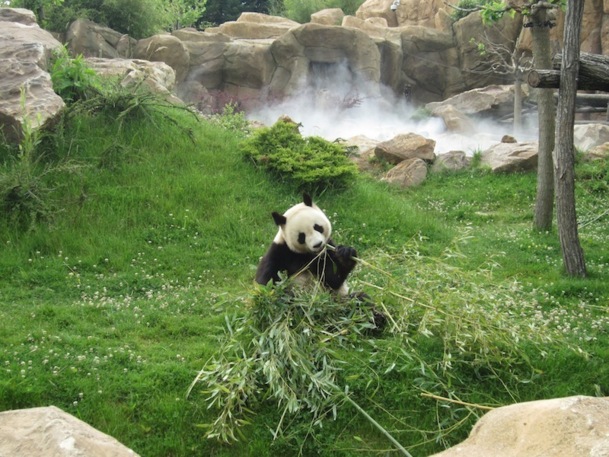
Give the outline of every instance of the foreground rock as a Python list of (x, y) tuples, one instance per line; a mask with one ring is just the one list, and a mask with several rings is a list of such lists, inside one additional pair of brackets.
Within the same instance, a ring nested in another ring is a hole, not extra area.
[(521, 403), (495, 409), (483, 416), (474, 427), (469, 437), (462, 443), (434, 456), (435, 457), (539, 457), (601, 457), (609, 455), (609, 398), (598, 398), (578, 396)]
[(8, 411), (0, 413), (0, 456), (29, 457), (137, 457), (136, 453), (124, 446), (115, 439), (109, 436), (55, 407), (45, 407)]
[(53, 90), (51, 80), (47, 70), (52, 51), (62, 46), (50, 33), (40, 28), (33, 20), (33, 13), (27, 10), (0, 8), (0, 76), (0, 129), (9, 142), (19, 142), (23, 135), (23, 128), (25, 121), (35, 130), (53, 121), (64, 106), (64, 102)]

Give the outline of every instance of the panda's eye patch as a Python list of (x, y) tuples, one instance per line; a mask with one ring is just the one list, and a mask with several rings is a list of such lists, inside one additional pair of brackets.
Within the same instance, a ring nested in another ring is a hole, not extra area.
[(298, 236), (298, 242), (301, 244), (305, 244), (306, 237), (305, 233), (301, 232), (300, 232)]
[(324, 232), (324, 228), (321, 226), (317, 224), (314, 225), (314, 230), (318, 232), (323, 234)]

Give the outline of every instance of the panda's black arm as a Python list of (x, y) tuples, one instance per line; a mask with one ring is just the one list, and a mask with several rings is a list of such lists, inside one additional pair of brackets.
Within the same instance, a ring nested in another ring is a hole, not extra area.
[(256, 273), (255, 280), (258, 284), (267, 285), (271, 280), (275, 283), (280, 281), (279, 272), (281, 270), (281, 266), (279, 263), (280, 256), (279, 255), (279, 246), (273, 243), (259, 263)]
[(319, 257), (314, 267), (316, 271), (313, 271), (317, 276), (323, 278), (323, 282), (332, 289), (338, 289), (346, 280), (348, 276), (356, 266), (356, 261), (357, 253), (355, 249), (351, 247), (340, 245), (336, 246), (330, 239), (327, 244), (333, 249), (327, 249), (324, 255)]

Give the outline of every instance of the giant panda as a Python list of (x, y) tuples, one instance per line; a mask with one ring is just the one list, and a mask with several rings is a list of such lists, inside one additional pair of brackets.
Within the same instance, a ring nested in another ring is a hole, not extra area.
[(349, 292), (347, 278), (356, 265), (357, 252), (354, 248), (340, 245), (336, 246), (331, 238), (332, 230), (331, 222), (320, 208), (314, 204), (310, 195), (304, 193), (303, 202), (289, 208), (283, 215), (272, 211), (272, 216), (279, 230), (258, 266), (255, 279), (258, 284), (265, 285), (271, 282), (276, 283), (281, 280), (280, 273), (284, 273), (296, 283), (302, 285), (315, 280), (326, 288), (340, 296), (348, 296)]

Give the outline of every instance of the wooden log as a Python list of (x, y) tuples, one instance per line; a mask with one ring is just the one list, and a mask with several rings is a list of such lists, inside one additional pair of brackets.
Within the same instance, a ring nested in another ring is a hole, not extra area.
[[(577, 84), (577, 90), (596, 90), (609, 92), (609, 57), (602, 55), (586, 53), (581, 53), (579, 61), (579, 70)], [(527, 76), (527, 82), (531, 87), (538, 88), (559, 88), (560, 82), (560, 71), (562, 56), (558, 53), (553, 59), (553, 70), (531, 70)]]

